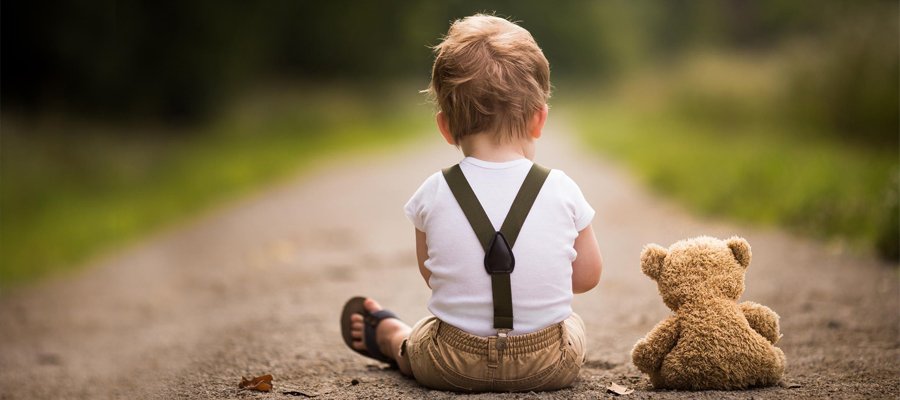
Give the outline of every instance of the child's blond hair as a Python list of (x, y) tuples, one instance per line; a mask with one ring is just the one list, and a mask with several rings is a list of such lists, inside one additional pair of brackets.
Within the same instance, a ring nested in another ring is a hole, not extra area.
[(485, 132), (495, 134), (498, 141), (520, 137), (527, 137), (529, 123), (535, 112), (541, 109), (550, 97), (549, 64), (529, 31), (505, 19), (489, 15), (478, 14), (454, 21), (442, 42), (433, 48), (436, 54), (430, 85), (427, 90), (448, 119), (450, 130), (457, 143), (465, 136)]

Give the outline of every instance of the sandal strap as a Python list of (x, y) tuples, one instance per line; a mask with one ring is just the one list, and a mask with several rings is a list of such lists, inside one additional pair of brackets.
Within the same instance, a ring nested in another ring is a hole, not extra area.
[(381, 310), (370, 314), (365, 317), (364, 334), (367, 351), (374, 358), (383, 362), (393, 364), (395, 361), (382, 353), (378, 345), (376, 335), (377, 326), (385, 319), (391, 318), (400, 319), (393, 312), (386, 310)]
[(369, 313), (365, 318), (366, 324), (375, 327), (380, 324), (381, 321), (385, 319), (392, 318), (399, 319), (396, 314), (386, 309), (382, 309), (373, 313)]

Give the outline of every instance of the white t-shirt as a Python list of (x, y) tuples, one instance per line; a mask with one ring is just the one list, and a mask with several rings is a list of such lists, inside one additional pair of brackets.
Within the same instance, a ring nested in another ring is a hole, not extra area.
[[(572, 287), (572, 263), (577, 255), (573, 245), (578, 233), (590, 224), (594, 213), (577, 184), (561, 171), (552, 170), (538, 195), (513, 248), (516, 264), (511, 280), (514, 326), (511, 335), (531, 333), (564, 320), (571, 315)], [(484, 250), (439, 170), (425, 181), (405, 206), (405, 213), (418, 230), (426, 234), (429, 255), (424, 265), (432, 273), (429, 282), (433, 292), (427, 308), (439, 319), (474, 335), (483, 336), (497, 335), (493, 325), (493, 304), (490, 277), (484, 269)], [(496, 230), (501, 226), (522, 183), (533, 164), (527, 159), (498, 163), (467, 157), (459, 165)]]

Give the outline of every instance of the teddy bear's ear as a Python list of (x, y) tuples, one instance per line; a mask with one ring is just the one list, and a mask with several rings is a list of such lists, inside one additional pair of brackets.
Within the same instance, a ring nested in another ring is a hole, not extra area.
[(654, 280), (658, 280), (663, 268), (664, 263), (668, 250), (656, 244), (647, 244), (644, 248), (641, 254), (641, 267), (644, 274)]
[(740, 237), (735, 236), (729, 239), (726, 242), (738, 263), (745, 268), (749, 266), (752, 255), (750, 245), (746, 240)]

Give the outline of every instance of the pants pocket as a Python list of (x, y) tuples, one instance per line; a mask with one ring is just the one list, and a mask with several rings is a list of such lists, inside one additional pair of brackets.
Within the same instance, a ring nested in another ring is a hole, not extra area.
[(527, 390), (543, 391), (560, 389), (572, 386), (578, 377), (582, 363), (578, 353), (570, 343), (561, 352), (561, 356), (559, 361), (553, 368), (553, 373), (541, 380), (539, 385), (533, 387)]
[(430, 348), (430, 357), (437, 373), (445, 385), (444, 390), (467, 392), (483, 392), (492, 390), (491, 380), (487, 378), (486, 370), (487, 366), (487, 361), (482, 357), (472, 354), (463, 353), (447, 354), (442, 353), (438, 345)]

